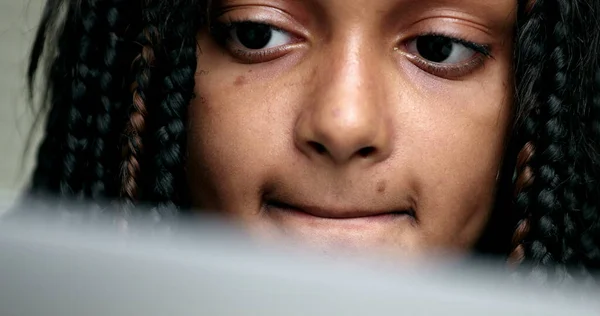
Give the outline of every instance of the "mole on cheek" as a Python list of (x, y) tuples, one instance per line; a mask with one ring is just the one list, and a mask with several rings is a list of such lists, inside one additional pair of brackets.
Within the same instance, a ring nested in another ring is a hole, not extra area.
[(377, 192), (382, 193), (384, 193), (386, 189), (386, 182), (384, 181), (380, 181), (377, 186)]
[(245, 84), (246, 83), (246, 79), (245, 76), (238, 76), (235, 81), (234, 84), (236, 86), (240, 86)]
[(200, 95), (198, 97), (194, 99), (194, 104), (199, 106), (192, 106), (191, 109), (193, 110), (197, 110), (201, 108), (205, 113), (210, 113), (213, 109), (213, 108), (210, 103), (211, 102), (207, 102), (206, 96)]

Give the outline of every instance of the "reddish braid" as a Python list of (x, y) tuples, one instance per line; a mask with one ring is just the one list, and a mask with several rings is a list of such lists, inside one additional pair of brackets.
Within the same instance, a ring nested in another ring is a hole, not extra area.
[(145, 28), (142, 33), (142, 37), (143, 45), (141, 51), (132, 63), (132, 67), (135, 78), (130, 88), (132, 95), (132, 105), (130, 114), (124, 132), (124, 141), (122, 149), (122, 155), (123, 159), (121, 167), (121, 197), (134, 203), (139, 199), (139, 180), (141, 165), (141, 158), (143, 154), (143, 139), (146, 128), (147, 106), (148, 99), (146, 94), (149, 90), (151, 79), (152, 69), (155, 59), (153, 44), (155, 43), (158, 36), (155, 28), (151, 26)]

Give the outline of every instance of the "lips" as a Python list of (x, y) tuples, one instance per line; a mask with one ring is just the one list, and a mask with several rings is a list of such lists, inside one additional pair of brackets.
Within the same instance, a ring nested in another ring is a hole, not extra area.
[(292, 244), (315, 249), (320, 253), (334, 254), (340, 252), (357, 255), (382, 251), (386, 253), (404, 253), (407, 248), (413, 247), (419, 235), (419, 221), (416, 215), (416, 204), (408, 190), (390, 190), (385, 194), (363, 188), (339, 188), (323, 190), (323, 186), (307, 186), (297, 185), (293, 187), (284, 185), (290, 183), (279, 183), (278, 187), (272, 187), (263, 193), (257, 218), (266, 230), (268, 238), (276, 236), (277, 240), (291, 240)]
[(395, 217), (408, 216), (414, 218), (416, 214), (412, 208), (399, 208), (377, 209), (358, 208), (334, 206), (332, 207), (323, 207), (315, 205), (311, 205), (295, 203), (294, 204), (274, 198), (268, 198), (264, 203), (267, 209), (284, 211), (297, 213), (318, 218), (329, 219), (362, 219), (384, 217)]

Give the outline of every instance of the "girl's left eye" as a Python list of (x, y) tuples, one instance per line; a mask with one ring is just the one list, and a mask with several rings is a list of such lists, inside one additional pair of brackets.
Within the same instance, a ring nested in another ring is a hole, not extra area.
[(457, 64), (461, 64), (473, 58), (478, 52), (450, 38), (442, 36), (420, 36), (408, 43), (407, 47), (408, 52), (432, 63), (450, 65)]
[(253, 22), (241, 22), (237, 23), (232, 23), (229, 29), (229, 39), (234, 42), (234, 45), (238, 45), (249, 50), (258, 50), (269, 49), (288, 44), (291, 42), (292, 38), (290, 34), (284, 31), (278, 29), (270, 25)]

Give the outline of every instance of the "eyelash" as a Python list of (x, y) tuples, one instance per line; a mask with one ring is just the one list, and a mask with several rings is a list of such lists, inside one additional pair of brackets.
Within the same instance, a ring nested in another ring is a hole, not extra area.
[(219, 45), (228, 49), (231, 54), (241, 62), (250, 64), (263, 62), (277, 58), (282, 56), (291, 49), (293, 44), (290, 44), (269, 49), (265, 49), (254, 51), (250, 51), (246, 49), (237, 49), (233, 48), (227, 42), (231, 40), (230, 35), (231, 30), (243, 23), (251, 23), (262, 24), (268, 26), (274, 30), (284, 32), (294, 39), (298, 39), (292, 33), (272, 25), (265, 21), (255, 20), (236, 20), (229, 18), (225, 21), (215, 22), (210, 28), (212, 35)]
[(489, 45), (484, 45), (472, 42), (466, 40), (442, 33), (431, 32), (429, 33), (420, 34), (419, 37), (430, 36), (435, 36), (444, 37), (448, 39), (457, 44), (460, 44), (477, 52), (487, 57), (491, 57), (491, 51)]
[[(444, 64), (432, 62), (413, 54), (406, 53), (406, 49), (402, 50), (408, 59), (418, 67), (427, 72), (436, 76), (449, 79), (456, 79), (468, 75), (484, 64), (486, 58), (493, 58), (489, 45), (480, 44), (462, 39), (455, 36), (437, 32), (422, 33), (412, 38), (409, 42), (418, 38), (428, 36), (444, 37), (456, 44), (460, 44), (476, 53), (469, 61), (456, 65), (445, 66)], [(272, 29), (277, 31), (284, 32), (293, 38), (298, 39), (292, 33), (270, 24), (266, 21), (242, 19), (237, 19), (227, 18), (226, 21), (215, 22), (211, 27), (211, 33), (214, 39), (223, 47), (229, 50), (230, 53), (241, 62), (250, 64), (263, 62), (278, 58), (284, 55), (292, 48), (293, 44), (285, 45), (273, 48), (254, 51), (250, 51), (246, 49), (237, 49), (230, 47), (233, 45), (228, 43), (231, 39), (230, 34), (231, 30), (243, 23), (253, 23), (267, 25)], [(404, 41), (401, 46), (406, 46), (407, 41)]]
[(436, 32), (427, 32), (412, 38), (408, 42), (420, 37), (432, 36), (433, 37), (442, 37), (447, 39), (456, 44), (460, 44), (469, 49), (473, 50), (476, 54), (468, 61), (457, 65), (446, 65), (429, 61), (421, 57), (406, 53), (405, 54), (416, 66), (427, 72), (436, 76), (451, 79), (456, 79), (470, 74), (484, 64), (486, 58), (494, 59), (489, 45), (481, 44), (469, 41), (447, 34)]

